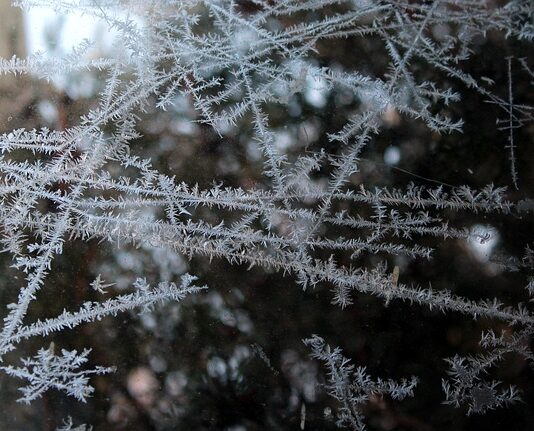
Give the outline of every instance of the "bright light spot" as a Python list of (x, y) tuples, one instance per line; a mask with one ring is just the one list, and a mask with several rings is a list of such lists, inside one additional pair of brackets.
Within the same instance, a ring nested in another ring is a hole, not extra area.
[(127, 378), (127, 387), (128, 391), (133, 398), (144, 407), (146, 408), (152, 405), (156, 400), (155, 395), (159, 388), (159, 383), (153, 371), (146, 367), (138, 367), (130, 372)]
[(49, 100), (43, 100), (37, 103), (37, 109), (39, 114), (47, 123), (51, 124), (57, 121), (58, 113), (57, 109)]
[(326, 81), (322, 78), (317, 76), (312, 76), (308, 75), (306, 79), (306, 86), (304, 92), (304, 96), (307, 102), (311, 105), (317, 108), (323, 108), (327, 102), (327, 98), (329, 91)]
[(274, 136), (274, 143), (278, 151), (283, 153), (293, 146), (294, 142), (294, 138), (293, 137), (289, 132), (283, 131), (277, 131)]
[(183, 395), (184, 389), (187, 385), (188, 380), (186, 375), (179, 371), (174, 371), (167, 374), (165, 378), (165, 387), (167, 391), (170, 395), (175, 396)]
[(253, 140), (251, 140), (247, 142), (246, 147), (246, 153), (249, 160), (253, 161), (257, 161), (261, 160), (262, 156), (262, 152), (257, 142)]
[(207, 366), (207, 371), (210, 376), (214, 378), (217, 378), (221, 380), (225, 380), (227, 375), (227, 368), (226, 364), (223, 359), (218, 357), (214, 357), (208, 361)]
[(401, 156), (401, 154), (400, 149), (396, 146), (390, 146), (385, 150), (383, 158), (385, 163), (390, 166), (392, 166), (397, 165), (400, 160)]
[[(34, 7), (24, 13), (25, 37), (27, 53), (32, 56), (39, 52), (46, 58), (63, 58), (71, 53), (76, 48), (89, 41), (91, 45), (85, 55), (94, 58), (102, 57), (112, 52), (118, 31), (110, 29), (109, 24), (103, 20), (78, 12), (72, 12), (67, 15), (63, 15), (56, 12), (50, 7)], [(70, 73), (66, 72), (53, 77), (52, 81), (55, 86), (73, 98), (94, 96), (96, 86), (95, 77), (86, 72)], [(136, 24), (141, 24), (139, 19)]]
[(315, 142), (319, 139), (320, 135), (320, 131), (318, 126), (313, 122), (311, 121), (301, 122), (298, 131), (298, 137), (299, 141), (306, 145)]
[(110, 48), (113, 39), (106, 23), (102, 20), (97, 19), (93, 17), (79, 13), (72, 13), (67, 16), (56, 13), (53, 9), (44, 7), (36, 7), (25, 12), (25, 25), (27, 50), (29, 54), (33, 54), (38, 51), (52, 55), (67, 53), (86, 39), (94, 41), (99, 48), (105, 50)]
[(499, 241), (499, 235), (497, 230), (491, 226), (483, 225), (475, 225), (471, 230), (472, 235), (468, 242), (469, 247), (474, 256), (481, 262), (488, 262), (493, 250)]
[(236, 50), (242, 55), (246, 54), (250, 49), (253, 43), (257, 41), (258, 39), (257, 33), (251, 30), (252, 29), (243, 28), (234, 34), (233, 39), (233, 43)]

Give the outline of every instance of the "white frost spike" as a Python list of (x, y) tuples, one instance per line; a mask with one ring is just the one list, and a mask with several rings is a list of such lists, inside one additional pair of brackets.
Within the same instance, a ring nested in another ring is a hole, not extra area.
[(101, 279), (101, 275), (99, 274), (98, 274), (94, 281), (90, 283), (91, 288), (100, 293), (105, 294), (107, 288), (112, 286), (116, 283), (106, 283)]

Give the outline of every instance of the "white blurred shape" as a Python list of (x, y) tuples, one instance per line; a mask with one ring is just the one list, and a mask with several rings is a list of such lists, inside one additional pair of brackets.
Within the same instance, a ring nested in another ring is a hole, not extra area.
[(323, 108), (327, 102), (327, 98), (329, 91), (327, 84), (324, 78), (317, 76), (312, 76), (308, 75), (306, 79), (306, 86), (304, 92), (304, 96), (307, 102), (311, 105), (317, 108)]
[[(67, 15), (60, 15), (51, 8), (43, 7), (35, 7), (25, 12), (25, 23), (27, 52), (32, 55), (38, 51), (40, 52), (53, 54), (52, 50), (60, 54), (69, 52), (76, 46), (86, 39), (95, 41), (108, 47), (111, 45), (111, 38), (106, 38), (106, 33), (112, 34), (107, 29), (107, 24), (103, 21), (90, 16), (79, 13), (74, 13)], [(57, 41), (56, 47), (50, 44), (55, 41)]]
[(473, 235), (471, 239), (469, 239), (468, 244), (470, 250), (477, 259), (481, 262), (487, 262), (492, 254), (493, 250), (499, 241), (499, 235), (497, 230), (491, 226), (477, 224), (472, 227), (471, 231)]
[(401, 156), (401, 154), (400, 149), (396, 146), (390, 146), (385, 150), (383, 158), (385, 163), (388, 165), (392, 166), (397, 165), (400, 160)]

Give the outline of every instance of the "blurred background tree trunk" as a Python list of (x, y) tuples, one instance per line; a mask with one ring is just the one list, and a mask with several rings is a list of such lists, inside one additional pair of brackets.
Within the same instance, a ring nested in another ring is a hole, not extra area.
[(24, 28), (22, 9), (11, 6), (11, 0), (0, 0), (0, 56), (4, 58), (9, 58), (15, 55), (19, 57), (24, 57), (26, 54)]
[[(0, 130), (4, 131), (13, 129), (14, 125), (11, 121), (24, 113), (34, 98), (34, 90), (26, 76), (16, 77), (11, 74), (0, 74)], [(24, 21), (22, 9), (11, 6), (11, 0), (0, 0), (0, 58), (9, 59), (15, 56), (22, 58), (26, 58), (26, 46)]]

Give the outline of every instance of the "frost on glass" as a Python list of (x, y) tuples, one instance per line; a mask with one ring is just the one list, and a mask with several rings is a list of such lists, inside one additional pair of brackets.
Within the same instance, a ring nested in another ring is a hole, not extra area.
[[(358, 328), (341, 326), (342, 316), (365, 304), (384, 316), (402, 309), (408, 326), (414, 319), (464, 321), (474, 318), (470, 331), (484, 331), (479, 344), (453, 346), (454, 329), (435, 354), (442, 357), (442, 402), (471, 416), (521, 401), (521, 388), (489, 374), (511, 358), (532, 364), (531, 342), (534, 320), (531, 304), (533, 259), (531, 246), (532, 178), (527, 160), (532, 114), (528, 93), (532, 88), (534, 12), (529, 1), (266, 0), (46, 1), (14, 1), (23, 8), (47, 6), (62, 14), (80, 14), (100, 19), (113, 33), (114, 45), (105, 56), (88, 39), (61, 57), (40, 52), (0, 59), (0, 74), (48, 84), (90, 76), (94, 91), (77, 92), (64, 85), (67, 102), (47, 97), (37, 103), (40, 123), (7, 130), (0, 138), (0, 221), (3, 262), (13, 276), (2, 280), (5, 308), (0, 336), (1, 372), (20, 381), (20, 402), (32, 403), (54, 389), (85, 403), (97, 392), (92, 380), (105, 381), (119, 364), (91, 365), (91, 349), (83, 347), (81, 335), (68, 339), (79, 348), (61, 346), (63, 333), (139, 313), (139, 333), (149, 333), (173, 347), (183, 342), (176, 330), (185, 319), (200, 325), (186, 342), (196, 345), (204, 328), (187, 313), (192, 309), (232, 330), (191, 363), (205, 363), (207, 380), (225, 388), (242, 388), (247, 365), (263, 366), (276, 383), (282, 378), (291, 395), (279, 395), (267, 421), (283, 428), (297, 418), (302, 430), (309, 422), (364, 430), (370, 405), (416, 397), (424, 379), (411, 373), (372, 378), (381, 367), (371, 363), (356, 369), (332, 342), (355, 348)], [(149, 354), (136, 375), (148, 382), (142, 396), (128, 386), (130, 401), (120, 401), (116, 392), (106, 417), (109, 422), (124, 420), (116, 405), (132, 403), (157, 427), (198, 424), (190, 416), (204, 408), (187, 390), (194, 378), (170, 358)], [(263, 325), (252, 310), (260, 305), (290, 316), (298, 333), (279, 353), (274, 346), (266, 354), (255, 331)], [(489, 283), (483, 290), (477, 281), (448, 282), (442, 257), (453, 243)], [(86, 274), (61, 293), (70, 299), (60, 308), (45, 298), (58, 294), (61, 270), (70, 263)], [(275, 284), (287, 297), (276, 304), (263, 297), (255, 304), (253, 290), (280, 275)], [(293, 302), (328, 289), (332, 306), (308, 311)], [(492, 111), (493, 142), (485, 148), (472, 122)], [(440, 144), (446, 156), (437, 156), (430, 172), (415, 173), (419, 153), (439, 154)], [(498, 246), (518, 222), (525, 233), (513, 247)], [(245, 426), (239, 414), (231, 420), (204, 419), (215, 427)], [(311, 323), (305, 334), (303, 322), (319, 322), (326, 312), (325, 339), (310, 334), (323, 330), (318, 323)], [(475, 67), (494, 45), (489, 71)], [(507, 273), (515, 283), (492, 288)], [(66, 414), (61, 429), (79, 429)], [(322, 414), (322, 404), (334, 407), (336, 414)], [(316, 392), (329, 393), (336, 403), (321, 398)], [(327, 366), (319, 372), (312, 358)], [(165, 397), (153, 389), (161, 384)]]

